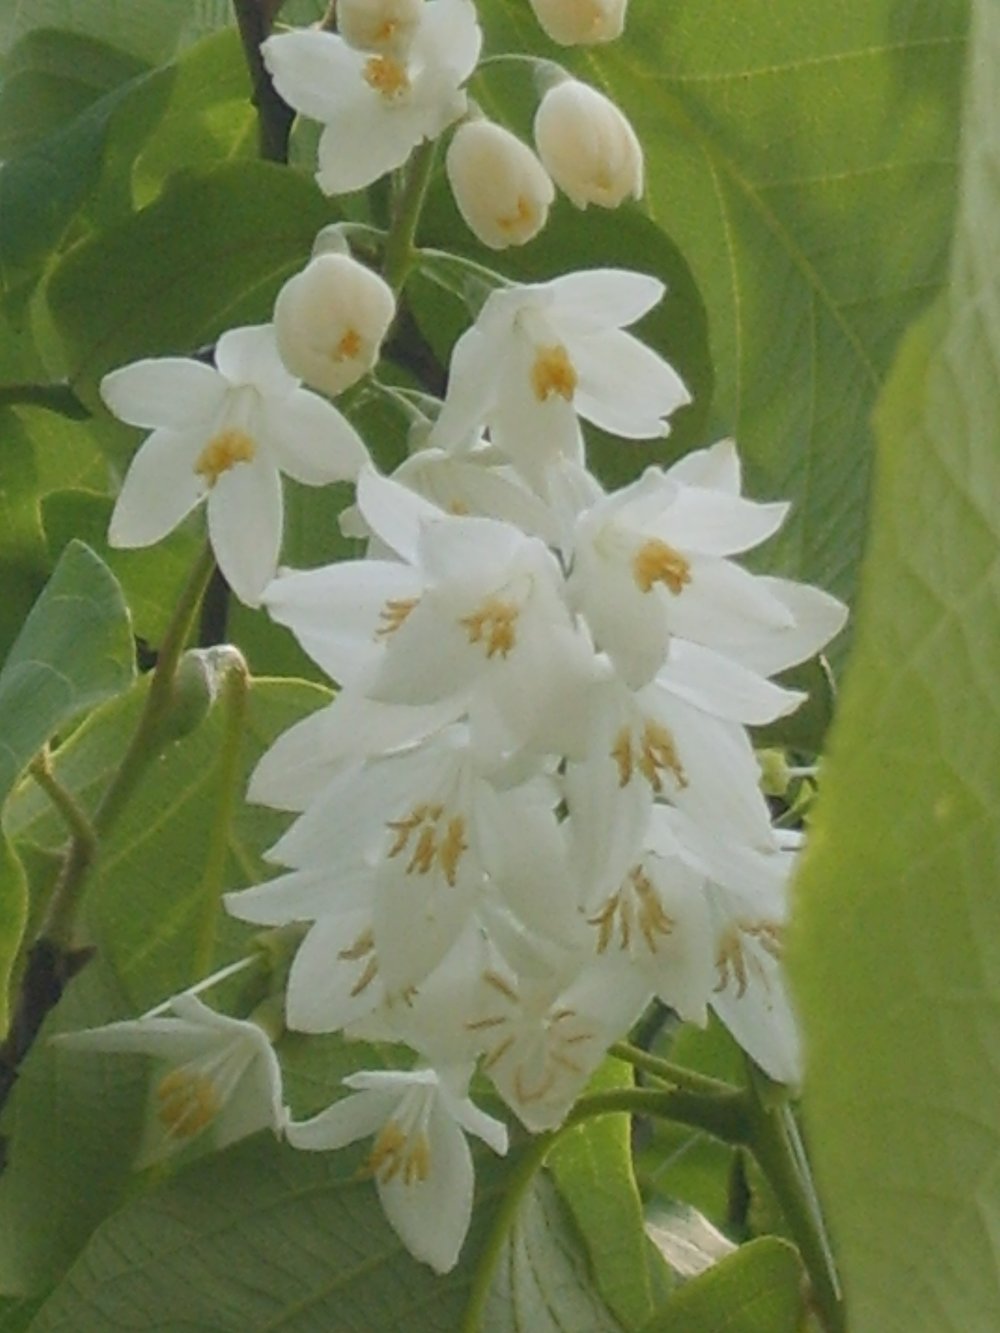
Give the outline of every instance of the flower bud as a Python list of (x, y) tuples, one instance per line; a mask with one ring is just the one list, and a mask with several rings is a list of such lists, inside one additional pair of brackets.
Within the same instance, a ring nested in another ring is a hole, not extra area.
[(338, 32), (348, 44), (356, 49), (384, 53), (399, 53), (405, 51), (419, 24), (424, 0), (337, 0), (336, 15)]
[(381, 277), (347, 255), (328, 253), (315, 257), (302, 272), (289, 279), (279, 293), (274, 310), (275, 334), (281, 357), (289, 371), (311, 387), (332, 396), (352, 385), (377, 363), (381, 343), (396, 312), (392, 291)]
[(454, 134), (446, 156), (446, 170), (458, 208), (469, 227), (484, 244), (496, 250), (523, 244), (532, 239), (544, 226), (555, 192), (551, 180), (532, 150), (506, 129), (490, 121), (482, 119), (464, 122)]
[(640, 198), (643, 190), (643, 153), (636, 134), (620, 109), (599, 91), (577, 80), (567, 79), (550, 88), (541, 101), (534, 122), (534, 137), (540, 158), (554, 181), (577, 207), (585, 209), (590, 202), (607, 208), (617, 207), (628, 197)]
[(552, 40), (562, 45), (588, 45), (611, 41), (621, 35), (624, 25), (627, 0), (530, 0), (532, 8), (541, 27)]

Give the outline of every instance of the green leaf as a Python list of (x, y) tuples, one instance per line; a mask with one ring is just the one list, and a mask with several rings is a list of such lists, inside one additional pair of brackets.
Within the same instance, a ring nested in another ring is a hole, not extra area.
[(0, 654), (5, 653), (13, 642), (45, 582), (47, 560), (38, 512), (38, 475), (31, 441), (17, 413), (9, 409), (0, 410), (0, 574), (3, 590), (0, 600)]
[(86, 710), (128, 687), (133, 675), (133, 650), (128, 612), (116, 581), (96, 555), (82, 543), (71, 543), (30, 614), (0, 673), (0, 802), (2, 804), (21, 771), (56, 731)]
[(330, 220), (330, 206), (312, 183), (279, 166), (267, 163), (241, 162), (173, 179), (154, 204), (76, 247), (57, 265), (47, 286), (48, 300), (72, 381), (82, 398), (97, 407), (96, 385), (104, 372), (145, 355), (193, 351), (237, 323), (266, 319), (280, 283), (307, 258), (317, 230)]
[(748, 461), (749, 492), (762, 498), (791, 497), (796, 506), (781, 535), (766, 548), (771, 568), (851, 593), (864, 539), (871, 447), (869, 418), (900, 333), (943, 280), (952, 207), (961, 69), (967, 26), (967, 0), (902, 3), (897, 0), (849, 0), (804, 11), (799, 0), (684, 0), (631, 6), (624, 37), (608, 46), (568, 52), (544, 41), (524, 0), (482, 0), (490, 50), (533, 50), (566, 64), (610, 95), (629, 115), (646, 149), (648, 213), (681, 249), (707, 308), (715, 376), (714, 433), (734, 435)]
[[(461, 1327), (472, 1267), (511, 1169), (511, 1163), (481, 1156), (478, 1162), (477, 1210), (460, 1267), (442, 1278), (411, 1258), (385, 1222), (371, 1181), (357, 1176), (358, 1153), (303, 1154), (260, 1137), (189, 1168), (163, 1189), (134, 1201), (100, 1228), (81, 1259), (34, 1320), (33, 1333), (104, 1333), (110, 1325), (124, 1333), (179, 1333), (182, 1328), (247, 1333), (282, 1326), (304, 1333), (328, 1333), (332, 1329), (405, 1329), (410, 1333), (453, 1333)], [(566, 1333), (620, 1333), (595, 1295), (563, 1208), (553, 1188), (542, 1179), (527, 1197), (483, 1324), (487, 1333)]]
[(55, 29), (103, 40), (114, 33), (114, 43), (123, 52), (153, 66), (168, 60), (180, 49), (231, 19), (230, 6), (223, 0), (142, 0), (141, 4), (122, 5), (119, 0), (87, 0), (83, 5), (74, 0), (3, 0), (0, 4), (0, 53), (6, 53), (28, 33), (40, 29)]
[(963, 135), (964, 158), (948, 294), (906, 340), (877, 417), (879, 452), (871, 536), (862, 587), (855, 652), (835, 725), (812, 842), (797, 889), (797, 925), (789, 952), (810, 1046), (806, 1108), (810, 1142), (842, 1269), (852, 1333), (966, 1333), (1000, 1324), (1000, 1198), (993, 1186), (1000, 1143), (1000, 891), (996, 874), (1000, 819), (1000, 513), (1000, 354), (997, 346), (1000, 182), (1000, 14), (992, 3), (977, 3)]
[[(638, 1328), (653, 1311), (642, 1208), (632, 1166), (631, 1121), (627, 1115), (598, 1117), (562, 1133), (547, 1161), (561, 1195), (569, 1207), (587, 1247), (597, 1288), (625, 1329)], [(632, 1069), (618, 1060), (607, 1060), (589, 1086), (590, 1091), (632, 1087)]]
[(799, 1333), (804, 1315), (802, 1265), (794, 1245), (773, 1237), (765, 1237), (750, 1242), (680, 1288), (657, 1315), (643, 1328), (642, 1333)]

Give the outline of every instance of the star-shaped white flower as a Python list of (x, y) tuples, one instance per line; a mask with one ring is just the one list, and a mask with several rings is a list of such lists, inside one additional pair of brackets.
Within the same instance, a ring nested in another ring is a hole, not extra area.
[(467, 99), (460, 87), (476, 67), (482, 38), (472, 0), (427, 0), (404, 49), (383, 48), (376, 53), (355, 48), (338, 35), (312, 30), (284, 33), (269, 38), (261, 47), (265, 62), (281, 96), (294, 108), (324, 125), (319, 144), (317, 182), (328, 195), (361, 189), (402, 164), (420, 142), (437, 137), (466, 111)]
[(386, 1217), (412, 1255), (442, 1274), (455, 1267), (470, 1223), (474, 1190), (474, 1167), (465, 1134), (474, 1134), (501, 1156), (508, 1150), (507, 1127), (475, 1106), (466, 1094), (472, 1066), (461, 1068), (358, 1072), (343, 1079), (353, 1093), (305, 1123), (290, 1123), (286, 1137), (296, 1148), (317, 1151), (335, 1149), (372, 1134), (376, 1136), (368, 1161)]
[(453, 352), (446, 400), (429, 442), (446, 450), (462, 449), (486, 425), (494, 441), (534, 485), (549, 466), (580, 454), (578, 416), (624, 438), (654, 438), (668, 434), (666, 418), (690, 399), (684, 384), (665, 360), (624, 330), (663, 298), (664, 284), (650, 276), (621, 270), (598, 269), (565, 275), (545, 284), (511, 287), (491, 293), (474, 325), (458, 341)]
[(282, 538), (283, 506), (280, 472), (308, 486), (355, 478), (369, 455), (356, 432), (332, 404), (302, 388), (278, 357), (271, 325), (234, 329), (222, 335), (215, 350), (215, 368), (189, 358), (144, 359), (108, 374), (100, 388), (109, 409), (123, 421), (152, 430), (133, 458), (112, 516), (108, 538), (111, 546), (138, 547), (153, 544), (174, 528), (200, 500), (207, 499), (208, 532), (219, 567), (240, 600), (255, 606), (265, 586), (274, 576)]
[(230, 1017), (212, 1010), (192, 994), (183, 993), (170, 1000), (171, 1015), (153, 1015), (63, 1035), (55, 1040), (70, 1046), (99, 1051), (150, 1055), (161, 1063), (161, 1072), (153, 1089), (153, 1111), (137, 1165), (144, 1166), (178, 1150), (206, 1131), (217, 1149), (267, 1127), (280, 1134), (286, 1122), (280, 1066), (268, 1036), (256, 1023)]

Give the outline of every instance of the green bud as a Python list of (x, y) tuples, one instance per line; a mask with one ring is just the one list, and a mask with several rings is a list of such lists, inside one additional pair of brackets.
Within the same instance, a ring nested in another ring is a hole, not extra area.
[(791, 774), (785, 753), (782, 749), (765, 749), (756, 751), (756, 756), (761, 772), (761, 788), (767, 797), (784, 797), (788, 791), (791, 781)]

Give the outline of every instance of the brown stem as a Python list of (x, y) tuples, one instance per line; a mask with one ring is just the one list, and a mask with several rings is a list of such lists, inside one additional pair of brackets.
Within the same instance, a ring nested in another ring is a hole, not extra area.
[(279, 95), (264, 64), (260, 48), (270, 33), (273, 22), (283, 0), (233, 0), (233, 6), (252, 83), (252, 101), (258, 113), (259, 152), (262, 159), (282, 163), (287, 162), (290, 130), (295, 113)]

